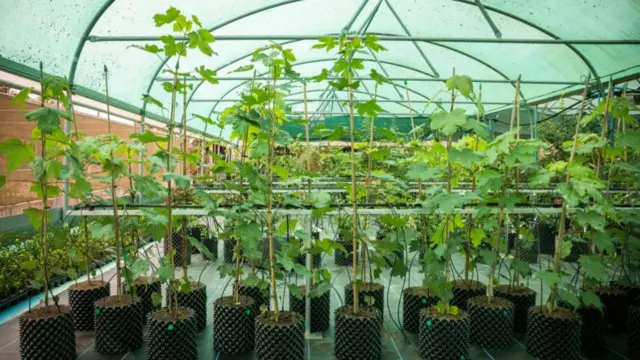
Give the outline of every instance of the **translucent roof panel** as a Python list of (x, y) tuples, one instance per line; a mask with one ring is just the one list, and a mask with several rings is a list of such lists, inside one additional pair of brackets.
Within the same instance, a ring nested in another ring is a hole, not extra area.
[[(367, 78), (371, 69), (389, 76), (395, 84), (378, 88), (377, 95), (388, 116), (409, 113), (405, 82), (415, 114), (433, 112), (441, 100), (444, 107), (449, 100), (440, 81), (453, 73), (469, 75), (482, 87), (485, 109), (489, 112), (507, 109), (514, 98), (514, 80), (520, 76), (524, 81), (545, 82), (540, 84), (525, 83), (521, 85), (522, 100), (533, 103), (579, 90), (587, 73), (604, 83), (611, 79), (621, 81), (640, 74), (640, 0), (592, 0), (570, 1), (546, 0), (481, 0), (490, 18), (505, 39), (633, 40), (632, 44), (564, 44), (494, 43), (479, 40), (497, 37), (475, 0), (259, 0), (87, 0), (83, 1), (7, 0), (0, 21), (8, 31), (0, 40), (0, 70), (35, 79), (40, 60), (48, 73), (72, 77), (78, 93), (99, 100), (105, 89), (103, 67), (108, 66), (110, 94), (115, 102), (141, 113), (143, 94), (147, 93), (167, 103), (170, 97), (162, 88), (164, 56), (157, 57), (132, 47), (155, 41), (170, 29), (155, 27), (153, 15), (173, 6), (188, 15), (195, 14), (216, 37), (245, 36), (243, 40), (220, 39), (213, 44), (216, 55), (208, 57), (193, 51), (180, 64), (180, 70), (189, 71), (203, 64), (226, 79), (215, 85), (193, 81), (195, 91), (189, 95), (188, 117), (193, 128), (217, 135), (221, 132), (193, 118), (192, 114), (215, 115), (236, 100), (253, 72), (231, 73), (234, 69), (250, 63), (250, 55), (256, 48), (269, 44), (269, 35), (280, 35), (276, 41), (291, 49), (298, 59), (295, 68), (305, 78), (332, 67), (336, 54), (310, 48), (317, 41), (298, 37), (336, 35), (345, 30), (387, 36), (411, 36), (429, 38), (434, 41), (381, 41), (389, 51), (374, 55), (362, 53), (367, 68), (358, 72), (358, 77)], [(335, 100), (346, 100), (345, 92), (328, 92), (326, 83), (308, 85), (310, 113), (345, 113), (339, 101), (319, 101), (329, 95)], [(359, 102), (374, 96), (375, 83), (365, 79), (355, 95)], [(290, 97), (294, 111), (302, 111), (300, 85), (295, 83)], [(460, 102), (459, 106), (473, 114), (475, 106)], [(185, 105), (179, 102), (177, 118), (181, 117)], [(437, 102), (425, 109), (425, 103), (433, 98)], [(465, 39), (470, 41), (442, 41), (448, 38)], [(146, 113), (157, 121), (161, 117)], [(257, 67), (258, 75), (266, 69)], [(141, 42), (137, 37), (151, 38)], [(176, 66), (173, 59), (167, 65)]]

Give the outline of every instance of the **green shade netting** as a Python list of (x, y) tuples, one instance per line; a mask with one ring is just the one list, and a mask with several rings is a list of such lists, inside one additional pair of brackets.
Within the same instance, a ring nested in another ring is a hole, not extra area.
[[(410, 32), (412, 36), (471, 38), (495, 38), (494, 33), (473, 0), (442, 0), (420, 1), (394, 0), (184, 0), (120, 0), (116, 1), (94, 0), (6, 0), (0, 16), (4, 31), (0, 41), (0, 69), (33, 78), (41, 60), (47, 72), (72, 78), (79, 91), (93, 92), (93, 97), (99, 99), (104, 90), (103, 65), (110, 67), (110, 95), (137, 112), (143, 107), (142, 96), (145, 92), (168, 103), (169, 97), (155, 79), (164, 75), (161, 71), (162, 59), (130, 47), (138, 42), (91, 42), (89, 36), (158, 36), (166, 33), (167, 29), (156, 29), (152, 16), (174, 5), (188, 15), (197, 14), (204, 25), (212, 29), (214, 35), (304, 35), (337, 34), (350, 24), (350, 31), (403, 36)], [(364, 54), (366, 68), (358, 75), (367, 76), (372, 68), (395, 79), (395, 86), (385, 85), (377, 90), (379, 98), (388, 100), (382, 106), (389, 116), (408, 115), (409, 105), (419, 113), (435, 111), (435, 104), (425, 109), (424, 104), (430, 99), (448, 102), (442, 83), (414, 80), (433, 76), (448, 77), (454, 71), (476, 79), (497, 80), (512, 79), (579, 82), (589, 73), (605, 81), (627, 78), (638, 73), (640, 68), (640, 45), (583, 45), (420, 42), (382, 42), (390, 50), (375, 57)], [(483, 4), (504, 38), (529, 39), (640, 39), (640, 0), (484, 0)], [(234, 77), (247, 75), (228, 72), (248, 63), (251, 52), (269, 41), (248, 40), (244, 41), (218, 41), (213, 46), (218, 55), (211, 57), (193, 53), (181, 63), (181, 69), (189, 70), (201, 65), (217, 70), (220, 76)], [(231, 103), (212, 101), (218, 99), (235, 99), (246, 84), (245, 80), (226, 80), (217, 85), (195, 83), (187, 113), (215, 116)], [(281, 41), (292, 49), (298, 60), (295, 69), (304, 76), (313, 76), (332, 65), (335, 54), (310, 49), (315, 41), (307, 40)], [(507, 108), (513, 98), (514, 86), (507, 83), (483, 83), (483, 100), (493, 104), (484, 106), (489, 113)], [(522, 84), (522, 100), (530, 103), (579, 89), (580, 85), (542, 84)], [(337, 104), (318, 101), (322, 94), (326, 98), (327, 84), (310, 84), (309, 112), (345, 114)], [(371, 81), (363, 81), (357, 100), (370, 99), (376, 85)], [(190, 126), (216, 136), (222, 132), (195, 119), (190, 121)], [(301, 94), (290, 95), (294, 110), (302, 112)], [(476, 111), (472, 104), (459, 104), (470, 114)], [(346, 99), (346, 93), (337, 92), (331, 96), (338, 100)], [(407, 82), (409, 97), (401, 79), (414, 79)]]

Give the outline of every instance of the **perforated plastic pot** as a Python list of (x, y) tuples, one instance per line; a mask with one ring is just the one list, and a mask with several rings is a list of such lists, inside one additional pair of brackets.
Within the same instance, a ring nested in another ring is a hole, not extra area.
[(94, 305), (96, 301), (110, 295), (110, 283), (95, 280), (90, 283), (85, 281), (84, 282), (72, 285), (68, 290), (69, 304), (69, 308), (74, 320), (75, 328), (78, 331), (86, 331), (93, 330), (94, 326)]
[(626, 325), (628, 313), (628, 300), (627, 293), (623, 290), (611, 287), (602, 287), (594, 291), (599, 297), (606, 310), (605, 313), (605, 319), (607, 326), (607, 331), (615, 334), (624, 332), (626, 329)]
[(236, 354), (245, 353), (253, 350), (255, 343), (255, 317), (260, 312), (253, 298), (240, 295), (238, 303), (234, 302), (232, 296), (218, 298), (214, 303), (213, 318), (214, 337), (213, 342), (215, 351), (224, 354)]
[(421, 310), (437, 304), (438, 300), (433, 294), (430, 294), (428, 290), (420, 286), (403, 289), (402, 293), (403, 299), (403, 328), (407, 331), (414, 333), (419, 333), (419, 316)]
[[(330, 291), (327, 291), (317, 296), (311, 297), (311, 309), (310, 332), (323, 332), (329, 330), (330, 320), (330, 306), (331, 300)], [(289, 291), (289, 296), (290, 310), (299, 313), (304, 319), (306, 311), (306, 301), (305, 296), (306, 292), (306, 288), (303, 284), (300, 288), (302, 297), (298, 298)]]
[(495, 295), (506, 299), (510, 301), (514, 304), (514, 332), (519, 333), (525, 333), (527, 328), (527, 321), (529, 308), (535, 305), (536, 301), (536, 292), (528, 287), (520, 286), (498, 285), (495, 289)]
[(73, 318), (67, 306), (60, 306), (59, 312), (56, 306), (50, 306), (47, 308), (39, 308), (23, 314), (19, 318), (19, 336), (20, 354), (22, 360), (37, 360), (50, 359), (69, 360), (76, 359), (76, 342)]
[(470, 342), (484, 348), (501, 349), (506, 349), (510, 347), (513, 342), (515, 307), (509, 300), (498, 297), (489, 298), (485, 296), (478, 296), (468, 300), (467, 305), (468, 313), (470, 321)]
[(381, 358), (382, 348), (381, 344), (382, 328), (382, 317), (377, 308), (373, 307), (362, 307), (358, 313), (354, 315), (352, 306), (343, 306), (335, 310), (335, 329), (334, 350), (335, 358), (339, 360), (373, 360)]
[(461, 279), (454, 281), (452, 285), (453, 296), (454, 295), (451, 305), (457, 306), (459, 308), (465, 310), (467, 309), (467, 302), (470, 298), (484, 295), (486, 292), (486, 286), (478, 281), (474, 280), (465, 281)]
[(147, 360), (196, 360), (198, 357), (197, 334), (193, 310), (179, 307), (175, 313), (171, 313), (165, 308), (156, 310), (149, 314), (147, 322), (148, 339), (147, 354)]
[[(161, 294), (161, 284), (159, 280), (155, 279), (149, 284), (146, 278), (141, 278), (134, 281), (134, 286), (136, 293), (136, 295), (140, 302), (139, 306), (144, 320), (148, 314), (154, 310), (158, 310), (160, 307), (160, 305), (154, 305), (152, 299), (152, 294), (155, 293)], [(123, 293), (129, 293), (129, 287), (125, 284), (123, 286)]]
[(629, 354), (640, 354), (640, 305), (634, 305), (629, 307), (627, 327), (628, 329), (628, 336)]
[(451, 359), (469, 359), (469, 339), (470, 323), (468, 315), (465, 311), (461, 310), (457, 316), (439, 313), (433, 308), (424, 309), (420, 312), (419, 347), (422, 359), (430, 360)]
[(178, 292), (177, 299), (178, 306), (185, 308), (191, 308), (194, 312), (194, 320), (197, 332), (200, 332), (206, 328), (207, 318), (207, 300), (206, 285), (196, 282), (192, 282), (190, 291), (186, 293)]
[(100, 299), (95, 304), (94, 320), (95, 346), (96, 351), (102, 354), (122, 354), (139, 348), (143, 342), (143, 318), (140, 307), (140, 302), (138, 299), (134, 300), (130, 294), (118, 296), (111, 296)]
[[(359, 288), (359, 302), (361, 306), (370, 305), (377, 308), (382, 318), (384, 317), (384, 291), (385, 289), (383, 285), (376, 283), (364, 283)], [(353, 305), (353, 283), (345, 284), (344, 291), (345, 305)], [(373, 304), (367, 304), (366, 297), (370, 297), (374, 300)]]
[(302, 316), (296, 312), (284, 311), (280, 311), (278, 322), (272, 321), (272, 312), (267, 312), (262, 315), (257, 316), (255, 324), (256, 358), (258, 360), (305, 360), (305, 354), (304, 324)]
[[(259, 287), (240, 284), (238, 291), (239, 295), (251, 297), (256, 303), (258, 310), (262, 305), (266, 305), (270, 309), (270, 299), (269, 294), (263, 292)], [(235, 289), (235, 283), (234, 286)]]
[(353, 262), (353, 242), (347, 242), (339, 241), (345, 248), (346, 252), (339, 250), (334, 251), (334, 264), (341, 266), (352, 266)]
[[(172, 246), (175, 251), (174, 260), (174, 265), (178, 267), (183, 266), (185, 261), (187, 265), (191, 264), (192, 244), (186, 239), (187, 253), (186, 251), (187, 256), (183, 259), (182, 247), (183, 239), (181, 232), (174, 232), (172, 235)], [(166, 235), (165, 235), (163, 243), (164, 243), (164, 254), (167, 254), (168, 250), (168, 243)]]
[(581, 359), (580, 351), (581, 347), (581, 320), (579, 315), (567, 309), (561, 308), (556, 308), (554, 312), (550, 314), (546, 307), (534, 306), (529, 311), (526, 349), (528, 353), (543, 360), (576, 360)]

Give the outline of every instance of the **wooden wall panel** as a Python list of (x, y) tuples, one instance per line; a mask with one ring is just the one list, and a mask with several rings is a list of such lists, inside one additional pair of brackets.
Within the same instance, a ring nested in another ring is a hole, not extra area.
[[(17, 170), (10, 175), (6, 184), (0, 191), (0, 217), (22, 214), (24, 208), (31, 207), (39, 207), (39, 202), (36, 195), (29, 192), (32, 179), (30, 169), (26, 167)], [(34, 123), (27, 122), (24, 118), (24, 112), (11, 103), (11, 98), (5, 95), (0, 95), (0, 142), (12, 138), (16, 138), (24, 141), (30, 138), (31, 132), (35, 126)], [(108, 134), (108, 123), (103, 119), (76, 113), (77, 129), (91, 136)], [(126, 139), (134, 132), (134, 128), (128, 125), (112, 123), (112, 131), (121, 138)], [(103, 189), (108, 188), (108, 184), (102, 184), (92, 180), (94, 192), (105, 195)], [(129, 188), (127, 180), (122, 180), (118, 186), (118, 194), (125, 194)], [(6, 174), (6, 157), (0, 156), (0, 173)], [(50, 200), (49, 207), (62, 206), (62, 197)], [(146, 155), (153, 154), (157, 149), (156, 144), (148, 144)], [(90, 173), (100, 173), (100, 169), (95, 167), (88, 169)], [(37, 105), (27, 104), (26, 111), (36, 109)], [(136, 164), (134, 170), (138, 169)], [(70, 203), (74, 204), (71, 198)]]

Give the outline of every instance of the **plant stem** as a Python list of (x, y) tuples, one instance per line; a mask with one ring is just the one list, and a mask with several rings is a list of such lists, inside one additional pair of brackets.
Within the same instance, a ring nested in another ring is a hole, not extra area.
[(85, 244), (85, 255), (87, 279), (88, 283), (91, 284), (91, 275), (89, 269), (89, 263), (90, 259), (89, 252), (89, 237), (88, 233), (87, 216), (83, 216), (83, 228)]
[[(608, 126), (608, 116), (610, 104), (612, 96), (612, 82), (610, 81), (608, 85), (607, 96), (605, 100), (605, 107), (602, 118), (601, 123), (601, 140), (606, 141), (607, 132)], [(606, 150), (606, 144), (604, 151), (601, 147), (595, 151), (597, 151), (596, 164), (596, 177), (600, 178), (601, 161), (604, 161), (604, 154)], [(580, 120), (578, 117), (578, 123)]]
[[(452, 166), (450, 160), (449, 153), (452, 143), (452, 136), (450, 135), (447, 139), (446, 147), (447, 157), (447, 194), (451, 194), (452, 190), (452, 175), (453, 177)], [(449, 265), (451, 260), (448, 254), (445, 257), (445, 280), (448, 284), (451, 280), (451, 270)], [(448, 244), (450, 238), (449, 221), (449, 214), (445, 218), (445, 224), (444, 228), (445, 234), (445, 244)], [(453, 112), (455, 103), (455, 91), (453, 88), (451, 91), (451, 96), (450, 113)], [(453, 68), (453, 74), (455, 77), (455, 68)], [(447, 313), (449, 309), (449, 304), (447, 304)]]
[[(47, 178), (46, 167), (40, 180), (40, 184), (42, 195), (42, 201), (43, 209), (40, 228), (41, 230), (41, 242), (40, 246), (42, 250), (42, 254), (44, 279), (44, 299), (45, 307), (49, 307), (49, 273), (48, 254), (47, 223), (48, 206), (47, 187)], [(45, 95), (46, 93), (44, 88), (43, 73), (43, 65), (41, 61), (40, 66), (41, 101), (40, 107), (45, 108)], [(43, 163), (46, 158), (46, 134), (41, 131), (41, 156)]]
[[(113, 150), (110, 151), (111, 173), (111, 195), (113, 210), (113, 222), (116, 257), (116, 292), (117, 296), (121, 296), (122, 289), (121, 286), (121, 278), (120, 274), (121, 268), (121, 247), (119, 227), (119, 220), (117, 206), (116, 182), (115, 173), (114, 155)], [(106, 65), (104, 68), (105, 90), (108, 127), (108, 134), (112, 135), (110, 111), (110, 102), (108, 82), (108, 71)]]
[[(565, 234), (565, 224), (567, 213), (567, 207), (566, 200), (564, 198), (562, 204), (562, 210), (560, 220), (558, 227), (558, 232), (555, 243), (553, 270), (557, 275), (560, 271), (561, 259), (562, 244)], [(571, 165), (575, 156), (580, 126), (580, 120), (583, 114), (586, 100), (588, 95), (588, 90), (590, 78), (590, 74), (586, 80), (579, 111), (574, 132), (574, 137), (569, 159), (567, 165), (568, 169)], [(558, 288), (557, 284), (552, 284), (547, 302), (548, 311), (552, 313), (555, 308), (555, 300), (558, 292)], [(570, 173), (567, 171), (565, 183), (568, 183), (570, 179)]]
[[(172, 207), (173, 203), (172, 188), (172, 181), (169, 177), (167, 180), (167, 209), (168, 213), (167, 244), (167, 254), (169, 254), (168, 264), (172, 270), (171, 280), (175, 279), (175, 268), (173, 250), (173, 226)], [(173, 129), (174, 125), (177, 91), (178, 78), (177, 69), (176, 70), (173, 81), (171, 105), (170, 112), (170, 121), (168, 127), (167, 170), (169, 173), (171, 170), (171, 162), (173, 142)], [(177, 311), (177, 301), (174, 301), (174, 290), (172, 284), (172, 280), (170, 283), (167, 300), (167, 304), (170, 311), (174, 311), (174, 306)]]
[(273, 93), (271, 111), (269, 118), (270, 123), (269, 140), (267, 158), (267, 180), (268, 184), (267, 209), (267, 225), (269, 248), (270, 281), (274, 302), (273, 320), (277, 323), (279, 320), (279, 309), (276, 283), (274, 257), (273, 224), (273, 180), (272, 161), (274, 149), (273, 139), (275, 135), (276, 111), (275, 113), (277, 91), (276, 88), (276, 70), (274, 65), (273, 74)]
[[(186, 74), (183, 77), (183, 107), (184, 105), (182, 120), (182, 154), (183, 157), (182, 162), (182, 175), (186, 176), (187, 172), (186, 170), (187, 162), (186, 158), (187, 146), (187, 104), (187, 85)], [(189, 240), (187, 234), (187, 218), (185, 215), (182, 220), (182, 239), (181, 244), (183, 279), (188, 282), (188, 263), (186, 259), (191, 254), (188, 254), (188, 248), (187, 244)], [(185, 194), (186, 196), (187, 187), (185, 187)]]
[(348, 95), (350, 122), (350, 148), (351, 170), (351, 191), (352, 213), (352, 257), (354, 276), (352, 284), (353, 308), (353, 313), (358, 314), (360, 309), (359, 298), (358, 273), (357, 256), (358, 245), (357, 228), (358, 219), (357, 221), (356, 176), (356, 162), (354, 146), (354, 104), (352, 84), (352, 74), (350, 69), (348, 69)]

